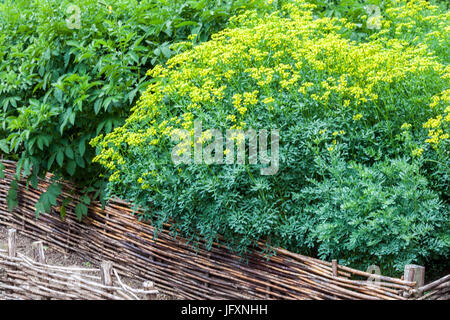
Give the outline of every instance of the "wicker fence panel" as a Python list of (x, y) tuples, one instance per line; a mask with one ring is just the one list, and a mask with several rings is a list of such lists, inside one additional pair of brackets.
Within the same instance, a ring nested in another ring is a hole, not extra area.
[[(85, 259), (97, 264), (103, 260), (111, 260), (119, 274), (135, 277), (142, 280), (151, 280), (162, 293), (179, 296), (188, 299), (390, 299), (397, 300), (413, 297), (416, 292), (415, 283), (395, 278), (374, 275), (333, 263), (292, 253), (280, 248), (274, 248), (276, 255), (268, 259), (260, 253), (250, 253), (245, 263), (237, 256), (216, 244), (208, 251), (201, 246), (195, 250), (182, 239), (175, 239), (166, 231), (160, 232), (154, 240), (154, 228), (148, 224), (140, 221), (135, 217), (129, 204), (118, 199), (113, 200), (103, 209), (96, 203), (91, 204), (88, 217), (79, 224), (74, 213), (75, 200), (68, 204), (66, 217), (62, 221), (57, 205), (51, 214), (42, 214), (36, 220), (34, 206), (40, 195), (49, 184), (49, 177), (44, 181), (40, 181), (37, 189), (27, 188), (23, 180), (19, 185), (19, 206), (13, 212), (9, 212), (6, 203), (7, 190), (15, 172), (15, 162), (5, 161), (5, 179), (0, 180), (0, 225), (15, 228), (34, 239), (40, 239), (55, 247), (68, 251), (73, 251)], [(63, 193), (58, 201), (68, 197), (74, 198), (71, 184), (64, 183)], [(354, 280), (356, 275), (361, 279), (375, 278), (377, 285), (364, 280)]]
[(66, 267), (56, 266), (38, 262), (20, 253), (15, 256), (9, 255), (7, 251), (0, 249), (0, 299), (17, 300), (40, 299), (77, 300), (101, 300), (105, 299), (114, 300), (139, 300), (146, 299), (157, 294), (157, 290), (140, 289), (136, 289), (124, 284), (115, 270), (109, 269), (111, 282), (106, 284), (102, 278), (100, 269), (90, 268)]

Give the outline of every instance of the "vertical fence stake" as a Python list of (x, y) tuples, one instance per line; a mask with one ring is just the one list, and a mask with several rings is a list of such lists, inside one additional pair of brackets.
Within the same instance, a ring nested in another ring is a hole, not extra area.
[(44, 254), (43, 242), (41, 241), (36, 241), (32, 243), (32, 244), (34, 259), (37, 262), (42, 264), (46, 264), (45, 253)]
[(338, 269), (337, 261), (338, 260), (334, 259), (332, 261), (332, 269), (333, 277), (337, 277), (338, 275), (337, 269)]
[[(14, 229), (8, 229), (8, 240), (7, 238), (8, 244), (8, 254), (10, 258), (16, 258), (17, 256), (16, 243), (16, 230)], [(7, 290), (5, 291), (13, 296), (14, 296), (14, 290)], [(10, 275), (8, 273), (8, 269), (5, 269), (6, 279), (7, 277), (7, 280)], [(13, 265), (10, 269), (14, 270), (17, 268)], [(0, 276), (4, 276), (1, 273)]]
[[(45, 265), (46, 263), (45, 255), (44, 250), (43, 241), (34, 241), (36, 242), (32, 242), (33, 256), (35, 261), (38, 263)], [(37, 273), (39, 274), (35, 276), (39, 279), (44, 275), (45, 278), (41, 280), (44, 284), (45, 287), (45, 285), (50, 283), (50, 279), (45, 277), (45, 272), (47, 271), (42, 271)], [(43, 300), (50, 300), (50, 298), (48, 297), (44, 297)], [(42, 266), (43, 270), (46, 270), (46, 266)]]
[(413, 282), (414, 280), (416, 283), (416, 288), (423, 286), (425, 282), (425, 267), (411, 264), (412, 265), (405, 265), (404, 274), (404, 280)]
[(11, 258), (15, 258), (17, 256), (16, 247), (16, 230), (14, 229), (9, 229), (8, 232), (8, 253)]
[[(154, 286), (153, 282), (149, 281), (144, 281), (143, 285), (143, 289), (146, 291), (154, 290)], [(147, 293), (146, 295), (145, 293), (145, 299), (148, 300), (153, 300), (156, 296), (156, 294), (151, 294)]]
[[(415, 288), (416, 290), (421, 287), (424, 286), (425, 282), (425, 267), (411, 264), (412, 265), (405, 265), (404, 272), (404, 279), (405, 281), (416, 282)], [(417, 294), (420, 295), (420, 293)]]
[[(103, 285), (108, 287), (112, 287), (113, 283), (112, 282), (112, 276), (111, 278), (112, 270), (112, 262), (108, 261), (102, 261), (101, 264), (100, 268), (101, 274), (101, 278)], [(107, 289), (105, 290), (109, 293), (113, 293), (111, 289)]]

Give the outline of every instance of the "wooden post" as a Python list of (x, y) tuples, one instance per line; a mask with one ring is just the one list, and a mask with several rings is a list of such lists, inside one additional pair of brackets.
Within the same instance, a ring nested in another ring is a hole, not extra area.
[(336, 258), (335, 260), (334, 258), (332, 261), (332, 269), (333, 277), (337, 277), (338, 273), (337, 272), (338, 267)]
[(271, 289), (272, 288), (268, 285), (267, 287), (266, 285), (266, 289), (269, 293), (268, 292), (265, 296), (266, 299), (271, 299), (271, 293), (270, 295)]
[(411, 264), (412, 265), (405, 265), (404, 274), (404, 280), (413, 282), (413, 281), (417, 282), (415, 287), (416, 289), (423, 286), (425, 283), (425, 267)]
[[(103, 285), (108, 287), (112, 287), (113, 283), (112, 282), (112, 262), (108, 261), (102, 261), (101, 264), (100, 268), (101, 274), (101, 278)], [(105, 290), (109, 293), (113, 293), (111, 289), (107, 289)]]
[(14, 229), (9, 229), (8, 232), (8, 253), (11, 258), (15, 258), (17, 256), (16, 247), (16, 230)]
[[(155, 290), (153, 282), (149, 281), (145, 281), (143, 284), (143, 288), (146, 292), (147, 291)], [(145, 298), (148, 300), (153, 300), (156, 296), (156, 294), (152, 294), (149, 293), (145, 294)]]
[(45, 253), (44, 254), (43, 242), (41, 241), (36, 241), (32, 243), (33, 253), (35, 261), (42, 264), (46, 264)]
[[(7, 238), (8, 244), (8, 254), (10, 258), (16, 258), (17, 256), (16, 241), (16, 230), (14, 229), (8, 229), (8, 240)], [(10, 276), (6, 267), (4, 270), (7, 280), (9, 276)], [(6, 292), (12, 295), (14, 295), (14, 290), (6, 290)], [(17, 268), (14, 266), (10, 268), (14, 270)], [(0, 272), (0, 278), (3, 276)], [(2, 272), (3, 270), (0, 267), (0, 269)]]
[(425, 282), (425, 267), (411, 264), (412, 265), (405, 265), (404, 272), (404, 280), (407, 281), (416, 282), (414, 293), (414, 295), (419, 296), (422, 294), (420, 291), (415, 291), (420, 287), (424, 286)]
[[(45, 265), (46, 263), (45, 255), (44, 250), (43, 241), (34, 241), (36, 242), (32, 242), (33, 256), (34, 260), (38, 263)], [(37, 278), (42, 278), (41, 282), (46, 283), (50, 283), (50, 280), (44, 276), (43, 275), (44, 273), (45, 276), (45, 271), (43, 273), (43, 274), (39, 272), (35, 275)], [(47, 300), (51, 299), (48, 296), (47, 298), (43, 298), (43, 300)], [(47, 270), (46, 269), (46, 266), (43, 266), (44, 270)]]

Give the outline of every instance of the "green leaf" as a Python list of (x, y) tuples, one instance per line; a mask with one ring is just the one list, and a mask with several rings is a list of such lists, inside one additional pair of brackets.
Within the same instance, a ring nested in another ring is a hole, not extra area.
[(112, 128), (113, 120), (109, 119), (109, 121), (108, 119), (105, 126), (105, 130), (107, 134), (108, 133), (111, 132)]
[(68, 172), (70, 176), (73, 176), (76, 170), (76, 162), (73, 160), (71, 160), (67, 163), (66, 168), (67, 174)]
[(172, 52), (169, 47), (163, 46), (165, 47), (161, 47), (161, 50), (163, 54), (166, 58), (170, 58), (170, 57), (172, 54)]
[(37, 189), (38, 185), (38, 177), (34, 174), (30, 176), (29, 180), (31, 184), (31, 186), (35, 189)]
[(58, 153), (53, 153), (50, 157), (47, 164), (47, 169), (50, 170), (53, 163), (57, 154)]
[(57, 204), (57, 197), (61, 194), (62, 188), (62, 186), (58, 183), (52, 183), (48, 188), (46, 192), (48, 195), (48, 199), (50, 204), (54, 206), (55, 205)]
[(82, 203), (78, 203), (75, 209), (75, 212), (79, 221), (81, 221), (83, 216), (87, 216), (88, 211), (88, 207), (86, 205)]
[(66, 208), (65, 206), (61, 206), (59, 210), (60, 212), (60, 216), (62, 221), (64, 221), (66, 214)]
[(10, 186), (8, 193), (7, 199), (7, 203), (9, 211), (13, 211), (16, 206), (17, 208), (18, 202), (17, 194), (18, 190), (18, 181), (16, 180), (12, 180)]
[(0, 179), (4, 179), (5, 178), (5, 174), (4, 173), (5, 167), (3, 163), (1, 161), (0, 164)]
[(59, 150), (57, 153), (56, 160), (59, 166), (62, 167), (64, 159), (64, 154), (62, 150)]
[(64, 220), (66, 215), (66, 207), (72, 200), (72, 199), (68, 197), (64, 199), (60, 208), (60, 216), (62, 220)]
[(15, 177), (16, 179), (20, 179), (23, 165), (24, 161), (24, 158), (20, 158), (17, 163), (16, 166), (16, 172)]
[(42, 193), (39, 199), (36, 204), (36, 208), (35, 212), (36, 218), (38, 218), (40, 213), (49, 213), (51, 209), (51, 207), (56, 205), (58, 196), (61, 194), (62, 190), (62, 186), (58, 183), (52, 183), (44, 193)]
[(71, 146), (67, 146), (65, 149), (65, 153), (68, 158), (73, 159), (74, 159), (74, 155), (73, 150), (69, 147)]
[(85, 162), (83, 158), (82, 156), (78, 155), (79, 154), (75, 155), (75, 159), (77, 166), (81, 168), (85, 168)]
[(30, 175), (32, 167), (32, 164), (29, 158), (27, 158), (24, 160), (23, 169), (23, 176), (26, 177)]
[(35, 206), (35, 215), (36, 219), (38, 219), (41, 212), (45, 212), (47, 210), (44, 207), (42, 202), (38, 201)]
[(94, 104), (94, 110), (95, 114), (98, 114), (102, 105), (103, 101), (103, 99), (97, 99), (95, 103)]
[(43, 138), (42, 136), (38, 136), (37, 141), (38, 148), (41, 150), (43, 150)]
[(79, 152), (81, 156), (83, 156), (85, 152), (86, 148), (85, 141), (85, 139), (81, 139), (80, 143), (79, 144)]
[(75, 123), (76, 113), (74, 112), (72, 112), (69, 117), (69, 121), (73, 126)]
[(83, 195), (80, 200), (85, 204), (88, 206), (90, 205), (91, 200), (89, 196), (87, 195)]
[(135, 52), (131, 51), (130, 53), (129, 51), (129, 55), (133, 61), (137, 64), (139, 64), (139, 58)]
[(1, 141), (0, 139), (0, 150), (7, 154), (9, 153), (9, 147), (7, 143), (6, 139), (2, 139)]

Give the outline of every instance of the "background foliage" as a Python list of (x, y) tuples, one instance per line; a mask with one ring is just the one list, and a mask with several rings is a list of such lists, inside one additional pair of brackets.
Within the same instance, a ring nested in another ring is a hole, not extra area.
[[(188, 1), (158, 0), (77, 1), (43, 0), (7, 0), (0, 2), (0, 150), (6, 157), (18, 160), (18, 173), (23, 169), (23, 175), (28, 176), (31, 183), (36, 186), (37, 178), (48, 171), (73, 181), (87, 193), (102, 188), (101, 167), (90, 162), (95, 153), (88, 143), (90, 139), (101, 133), (107, 133), (124, 123), (131, 107), (151, 81), (145, 72), (153, 66), (164, 62), (177, 52), (170, 49), (170, 45), (195, 34), (195, 41), (206, 41), (211, 34), (223, 28), (229, 17), (248, 8), (265, 9), (266, 3), (260, 0), (217, 1), (203, 0)], [(54, 186), (47, 191), (38, 203), (36, 213), (49, 210), (61, 188)], [(70, 29), (66, 21), (74, 13), (66, 11), (74, 3), (81, 9), (81, 29)], [(76, 210), (79, 216), (87, 212), (88, 198), (84, 197)], [(10, 193), (9, 200), (10, 208), (15, 205), (14, 193)]]

